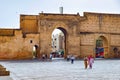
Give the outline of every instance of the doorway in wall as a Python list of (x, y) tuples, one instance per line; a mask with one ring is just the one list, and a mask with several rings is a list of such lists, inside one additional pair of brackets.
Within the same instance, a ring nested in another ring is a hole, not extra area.
[(66, 30), (60, 27), (59, 27), (55, 29), (54, 30), (52, 33), (52, 54), (54, 58), (63, 58), (65, 56), (66, 48)]
[(96, 58), (104, 58), (105, 54), (109, 53), (108, 52), (108, 44), (107, 40), (104, 36), (100, 36), (96, 41), (96, 49), (95, 47), (96, 54)]
[(33, 58), (37, 58), (38, 53), (37, 55), (38, 48), (38, 45), (34, 45), (33, 48)]

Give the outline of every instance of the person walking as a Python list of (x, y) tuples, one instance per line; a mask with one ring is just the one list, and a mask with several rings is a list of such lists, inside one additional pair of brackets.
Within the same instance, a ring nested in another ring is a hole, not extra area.
[(53, 56), (51, 52), (50, 57), (50, 61), (52, 61), (52, 58)]
[(86, 70), (88, 66), (88, 59), (85, 55), (84, 60), (84, 64)]
[(75, 59), (75, 58), (72, 54), (71, 59), (71, 64), (73, 64)]
[(92, 66), (94, 62), (94, 59), (91, 54), (88, 58), (88, 64), (90, 69), (92, 69)]
[(70, 55), (67, 55), (67, 61), (71, 60), (70, 59)]
[(42, 60), (45, 61), (45, 54), (42, 54)]

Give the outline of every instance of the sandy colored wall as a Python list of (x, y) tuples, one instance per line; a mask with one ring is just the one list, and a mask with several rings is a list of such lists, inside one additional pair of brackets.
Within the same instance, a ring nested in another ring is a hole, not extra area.
[(14, 30), (12, 29), (0, 29), (0, 36), (14, 36)]
[[(120, 35), (111, 35), (110, 38), (111, 42), (110, 40), (110, 53), (115, 57), (120, 57)], [(114, 51), (115, 47), (117, 49), (118, 50)]]
[(80, 31), (83, 32), (95, 32), (110, 33), (120, 33), (120, 25), (119, 27), (120, 23), (120, 15), (118, 14), (114, 15), (116, 14), (109, 14), (95, 13), (84, 13), (84, 17), (87, 18), (85, 20), (81, 22)]
[(20, 15), (20, 28), (21, 28), (23, 33), (32, 33), (30, 32), (34, 33), (37, 33), (38, 31), (38, 23), (37, 16), (35, 15)]
[[(28, 34), (25, 39), (24, 37), (23, 39), (22, 34), (21, 30), (16, 30), (15, 32), (15, 36), (10, 37), (12, 36), (0, 36), (0, 45), (1, 43), (0, 48), (0, 58), (1, 60), (8, 59), (28, 59), (32, 58), (32, 48), (34, 44), (39, 44), (39, 39), (38, 41), (39, 36), (35, 34)], [(33, 40), (33, 43), (30, 43), (30, 40)]]
[(95, 39), (94, 41), (95, 37), (94, 34), (81, 34), (80, 38), (81, 40), (80, 39), (80, 43), (81, 57), (88, 55), (87, 56), (91, 54), (93, 55), (94, 53), (95, 45), (94, 47), (95, 43)]
[[(82, 57), (86, 55), (93, 54), (94, 56), (95, 51), (94, 51), (96, 43), (96, 41), (101, 35), (104, 39), (105, 37), (105, 42), (107, 42), (107, 47), (106, 51), (108, 58), (112, 58), (116, 56), (114, 52), (113, 53), (113, 48), (116, 47), (118, 48), (118, 54), (120, 50), (120, 26), (120, 15), (118, 14), (113, 14), (93, 13), (84, 13), (84, 16), (80, 16), (79, 14), (55, 14), (41, 13), (38, 15), (20, 15), (20, 29), (18, 30), (6, 30), (0, 29), (0, 59), (28, 59), (32, 58), (32, 48), (34, 45), (38, 45), (39, 47), (39, 51), (38, 51), (40, 56), (44, 53), (49, 55), (52, 50), (51, 43), (52, 39), (51, 37), (53, 30), (58, 28), (65, 31), (66, 33), (66, 51), (65, 53), (66, 55), (70, 53), (71, 54)], [(24, 32), (24, 36), (23, 34)], [(32, 40), (32, 44), (31, 42)]]
[(41, 54), (50, 54), (51, 50), (52, 51), (51, 45), (52, 37), (51, 39), (52, 33), (54, 30), (55, 29), (60, 28), (58, 29), (63, 29), (67, 32), (65, 34), (66, 36), (66, 48), (65, 57), (68, 54), (73, 54), (77, 56), (80, 55), (80, 38), (78, 34), (77, 34), (79, 30), (78, 25), (78, 19), (76, 17), (79, 15), (65, 15), (55, 14), (57, 15), (52, 14), (48, 15), (50, 14), (40, 14), (39, 17), (40, 15), (40, 20), (39, 22), (41, 23), (38, 23), (40, 28), (40, 41), (41, 47), (40, 45), (41, 49)]
[[(109, 49), (105, 49), (107, 50), (106, 58), (113, 58), (115, 54), (113, 51), (113, 48), (116, 47), (119, 49), (120, 43), (119, 34), (120, 36), (120, 15), (118, 14), (114, 15), (116, 14), (110, 14), (94, 13), (85, 13), (84, 15), (85, 19), (80, 22), (80, 32), (81, 38), (80, 36), (81, 42), (80, 41), (81, 45), (81, 54), (83, 56), (82, 54), (85, 54), (94, 53), (95, 43), (96, 39), (101, 36), (104, 36), (105, 37), (108, 44), (107, 47)], [(87, 35), (82, 35), (85, 34)], [(91, 33), (91, 37), (90, 35)], [(87, 48), (87, 52), (86, 50)]]

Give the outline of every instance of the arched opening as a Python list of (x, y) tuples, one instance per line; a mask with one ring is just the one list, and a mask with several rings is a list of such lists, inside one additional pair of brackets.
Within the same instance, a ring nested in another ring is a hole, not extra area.
[(59, 27), (55, 29), (54, 30), (52, 33), (52, 54), (54, 58), (64, 58), (65, 57), (66, 49), (66, 34), (67, 34), (65, 29), (64, 29), (60, 27)]
[(107, 39), (103, 36), (102, 36), (98, 37), (98, 39), (96, 41), (96, 49), (95, 47), (96, 51), (95, 54), (96, 52), (95, 56), (96, 54), (96, 58), (104, 58), (106, 56), (104, 55), (108, 53), (108, 43)]
[(38, 45), (34, 45), (33, 48), (33, 58), (37, 58), (38, 53), (37, 55), (38, 48)]

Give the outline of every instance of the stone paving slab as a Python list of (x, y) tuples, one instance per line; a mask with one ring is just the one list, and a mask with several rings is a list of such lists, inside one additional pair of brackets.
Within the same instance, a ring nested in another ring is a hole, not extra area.
[(0, 80), (13, 80), (11, 77), (7, 76), (0, 76)]

